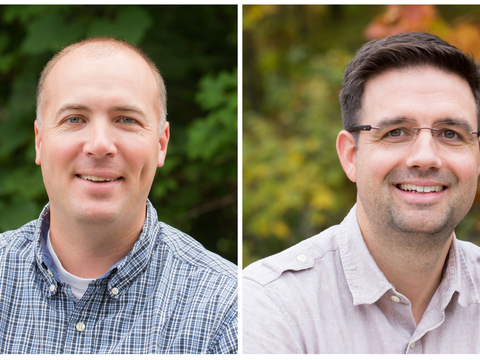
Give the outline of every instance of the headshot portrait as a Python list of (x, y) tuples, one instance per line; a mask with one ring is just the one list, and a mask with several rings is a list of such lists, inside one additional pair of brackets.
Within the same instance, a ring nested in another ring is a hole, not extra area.
[(479, 8), (474, 6), (395, 5), (383, 6), (252, 6), (244, 7), (244, 175), (244, 221), (242, 314), (243, 353), (480, 353), (480, 272), (478, 176), (480, 172), (479, 129), (480, 117)]
[(2, 5), (0, 12), (0, 206), (0, 353), (13, 354), (234, 354), (238, 352), (237, 189), (237, 6), (142, 6)]

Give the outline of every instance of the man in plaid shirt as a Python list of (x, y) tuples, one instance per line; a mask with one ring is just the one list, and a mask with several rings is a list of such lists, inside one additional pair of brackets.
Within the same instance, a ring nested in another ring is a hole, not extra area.
[(163, 166), (169, 138), (169, 125), (166, 119), (166, 92), (162, 77), (151, 60), (137, 48), (124, 42), (105, 38), (94, 38), (70, 45), (57, 54), (46, 66), (39, 81), (35, 127), (36, 164), (41, 165), (44, 182), (50, 201), (38, 219), (17, 230), (0, 234), (0, 353), (237, 353), (237, 281), (236, 266), (207, 250), (187, 235), (159, 221), (155, 210), (147, 198), (157, 167)]

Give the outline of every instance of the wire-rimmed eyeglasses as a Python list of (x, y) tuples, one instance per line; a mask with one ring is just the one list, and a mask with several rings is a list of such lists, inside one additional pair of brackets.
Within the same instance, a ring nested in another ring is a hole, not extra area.
[(450, 147), (454, 147), (470, 145), (478, 141), (479, 131), (472, 131), (462, 124), (448, 122), (436, 124), (434, 128), (426, 127), (419, 127), (414, 124), (406, 123), (399, 125), (395, 124), (377, 127), (369, 125), (355, 125), (350, 128), (349, 131), (364, 131), (379, 130), (378, 135), (378, 140), (382, 141), (389, 144), (405, 144), (414, 141), (418, 136), (421, 130), (430, 130), (433, 138), (437, 143)]

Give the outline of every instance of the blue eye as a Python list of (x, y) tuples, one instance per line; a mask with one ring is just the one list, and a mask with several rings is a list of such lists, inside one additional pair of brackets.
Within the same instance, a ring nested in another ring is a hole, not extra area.
[(123, 123), (130, 124), (134, 122), (135, 121), (131, 118), (127, 117), (123, 117), (121, 120)]
[(80, 118), (78, 117), (70, 117), (72, 118), (68, 118), (67, 120), (69, 123), (76, 124), (80, 122)]

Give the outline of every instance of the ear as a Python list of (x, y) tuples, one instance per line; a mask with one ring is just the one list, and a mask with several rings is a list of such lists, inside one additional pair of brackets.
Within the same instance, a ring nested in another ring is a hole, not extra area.
[(338, 134), (336, 143), (337, 153), (340, 161), (344, 171), (349, 179), (353, 182), (356, 182), (356, 154), (357, 150), (356, 147), (355, 140), (350, 132), (343, 130)]
[(41, 131), (39, 127), (38, 120), (35, 120), (34, 124), (35, 138), (35, 146), (36, 154), (35, 163), (38, 165), (42, 164), (41, 163), (41, 149), (42, 139), (42, 135)]
[(169, 129), (169, 123), (166, 121), (164, 125), (164, 128), (160, 137), (159, 142), (159, 151), (157, 167), (162, 167), (164, 164), (167, 151), (168, 143), (170, 134)]

